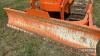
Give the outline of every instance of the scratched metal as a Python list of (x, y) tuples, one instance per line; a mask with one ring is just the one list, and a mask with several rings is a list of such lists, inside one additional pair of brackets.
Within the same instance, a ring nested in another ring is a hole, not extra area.
[[(42, 31), (47, 31), (55, 35), (61, 37), (59, 38), (63, 39), (67, 41), (68, 40), (69, 41), (77, 44), (86, 46), (90, 48), (96, 48), (96, 43), (97, 45), (98, 40), (94, 40), (93, 38), (95, 38), (95, 34), (93, 33), (100, 33), (99, 31), (92, 30), (91, 32), (91, 29), (79, 26), (77, 26), (67, 23), (62, 22), (55, 20), (41, 19), (43, 18), (36, 17), (32, 15), (26, 14), (25, 12), (19, 11), (13, 10), (15, 11), (9, 11), (9, 18), (8, 25), (26, 27), (27, 28), (31, 28), (33, 30), (37, 28)], [(27, 30), (23, 28), (22, 30), (21, 28), (22, 31)], [(77, 29), (81, 30), (83, 31), (78, 31)], [(12, 18), (13, 15), (17, 15), (13, 17)]]
[[(96, 48), (96, 45), (98, 41), (93, 39), (94, 37), (95, 39), (95, 36), (91, 34), (86, 33), (81, 31), (77, 31), (73, 29), (69, 29), (71, 28), (61, 26), (48, 23), (49, 24), (44, 25), (44, 23), (36, 23), (35, 21), (31, 24), (25, 23), (20, 21), (16, 21), (16, 24), (19, 25), (26, 27), (34, 28), (38, 28), (43, 31), (47, 31), (54, 34), (54, 35), (58, 36), (62, 39), (65, 39), (67, 41), (68, 40), (69, 41), (77, 44), (86, 46), (92, 48)], [(33, 28), (33, 30), (34, 30), (34, 29)]]

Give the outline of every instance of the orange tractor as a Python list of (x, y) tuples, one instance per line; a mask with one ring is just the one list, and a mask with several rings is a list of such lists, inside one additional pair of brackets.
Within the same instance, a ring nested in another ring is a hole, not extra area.
[(7, 24), (8, 26), (13, 28), (16, 29), (26, 32), (34, 33), (34, 32), (41, 35), (49, 37), (54, 40), (69, 46), (77, 48), (96, 48), (96, 44), (97, 44), (100, 38), (100, 29), (98, 28), (94, 25), (93, 26), (92, 11), (92, 7), (93, 1), (91, 0), (31, 0), (31, 8), (29, 8), (23, 11), (16, 10), (8, 8), (4, 8), (8, 15), (8, 24)]

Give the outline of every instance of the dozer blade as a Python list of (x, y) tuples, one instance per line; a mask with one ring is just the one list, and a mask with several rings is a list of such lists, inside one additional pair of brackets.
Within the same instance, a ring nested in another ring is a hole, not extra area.
[(96, 48), (96, 45), (98, 41), (100, 38), (100, 29), (94, 27), (94, 28), (92, 27), (77, 25), (61, 21), (57, 19), (55, 19), (49, 18), (51, 19), (42, 18), (35, 16), (29, 14), (25, 12), (12, 9), (6, 8), (5, 9), (6, 13), (7, 12), (9, 20), (8, 18), (8, 24), (7, 24), (8, 26), (13, 28), (16, 29), (21, 30), (25, 32), (29, 32), (34, 33), (34, 32), (44, 36), (50, 37), (52, 39), (61, 43), (68, 45), (72, 47), (79, 48)]

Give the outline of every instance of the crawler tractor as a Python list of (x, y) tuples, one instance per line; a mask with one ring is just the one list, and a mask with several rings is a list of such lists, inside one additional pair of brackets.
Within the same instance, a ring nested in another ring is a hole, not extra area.
[[(12, 8), (5, 8), (3, 9), (7, 12), (8, 16), (9, 20), (8, 18), (8, 23), (7, 25), (12, 28), (23, 31), (28, 33), (32, 33), (31, 34), (35, 32), (36, 33), (41, 35), (46, 36), (52, 39), (53, 40), (57, 41), (63, 44), (68, 45), (75, 48), (96, 48), (96, 44), (97, 44), (100, 38), (100, 29), (98, 28), (94, 25), (93, 26), (92, 12), (93, 6), (92, 8), (93, 1), (91, 0), (32, 0), (30, 1), (31, 5), (31, 8), (28, 8), (23, 11), (11, 9)], [(95, 54), (95, 51), (94, 52)]]

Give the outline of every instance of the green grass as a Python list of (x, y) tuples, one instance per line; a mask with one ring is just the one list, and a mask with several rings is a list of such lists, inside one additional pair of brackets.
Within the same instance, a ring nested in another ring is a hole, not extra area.
[(100, 9), (99, 11), (100, 7), (100, 0), (94, 0), (94, 10), (93, 8), (94, 13), (93, 14), (94, 24), (98, 26), (99, 28), (100, 26)]
[[(71, 47), (67, 46), (64, 45), (53, 41), (50, 40), (52, 39), (42, 38), (46, 36), (41, 36), (35, 33), (32, 35), (16, 30), (9, 28), (6, 26), (8, 18), (7, 20), (7, 16), (3, 9), (5, 7), (10, 7), (16, 9), (22, 10), (28, 7), (30, 7), (29, 2), (29, 0), (0, 0), (0, 56), (74, 56), (72, 55), (77, 56), (83, 56), (86, 54), (82, 55), (84, 53), (76, 52), (76, 49), (72, 48), (71, 50)], [(100, 1), (98, 0), (96, 0), (94, 4), (94, 17), (95, 19), (94, 24), (97, 24), (95, 25), (100, 26), (99, 13), (100, 12), (99, 9), (99, 3)]]

